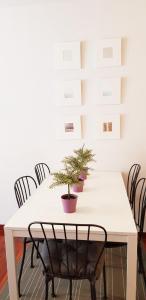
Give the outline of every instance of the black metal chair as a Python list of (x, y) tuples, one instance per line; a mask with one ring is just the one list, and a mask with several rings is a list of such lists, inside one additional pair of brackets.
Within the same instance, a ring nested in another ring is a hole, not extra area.
[[(141, 168), (142, 167), (138, 164), (133, 164), (130, 169), (128, 174), (127, 187), (127, 193), (129, 200), (131, 208), (133, 207), (133, 203), (135, 198), (135, 191), (137, 179)], [(107, 242), (106, 247), (107, 248), (115, 248), (119, 247), (126, 246), (126, 243), (122, 242), (119, 243), (115, 242), (109, 242), (111, 241)]]
[[(88, 279), (90, 283), (91, 295), (91, 300), (96, 300), (96, 294), (95, 283), (99, 278), (102, 271), (103, 271), (104, 289), (104, 295), (106, 299), (106, 288), (105, 265), (105, 246), (107, 239), (107, 234), (105, 229), (101, 226), (89, 224), (90, 225), (80, 224), (71, 224), (40, 222), (34, 222), (29, 225), (28, 230), (34, 246), (41, 260), (43, 267), (43, 273), (45, 277), (45, 300), (49, 299), (48, 298), (48, 284), (51, 279), (53, 287), (52, 285), (53, 296), (55, 296), (54, 287), (54, 281), (53, 281), (55, 277), (67, 279), (70, 281), (70, 300), (72, 299), (72, 280)], [(41, 251), (35, 239), (33, 228), (37, 226), (37, 229), (41, 231), (44, 241)], [(74, 236), (70, 240), (70, 235), (71, 229), (74, 229)], [(81, 231), (84, 235), (84, 240), (81, 240), (80, 237)], [(48, 240), (48, 231), (51, 238)]]
[(146, 178), (140, 178), (137, 183), (136, 185), (135, 194), (135, 198), (133, 204), (133, 210), (135, 222), (138, 230), (138, 246), (137, 250), (138, 252), (139, 272), (143, 274), (143, 275), (145, 286), (146, 288), (146, 267), (144, 267), (143, 256), (144, 251), (146, 251), (145, 247), (146, 241), (144, 233), (144, 225), (146, 222)]
[(35, 172), (37, 179), (37, 180), (39, 184), (40, 185), (45, 178), (50, 174), (50, 169), (46, 163), (39, 163), (35, 165)]
[(133, 207), (134, 196), (136, 184), (138, 177), (141, 167), (140, 164), (133, 164), (130, 169), (128, 174), (127, 187), (127, 193), (129, 200), (131, 208)]
[[(129, 200), (131, 208), (133, 208), (133, 205), (135, 197), (136, 184), (137, 180), (141, 167), (139, 164), (135, 164), (133, 165), (132, 165), (130, 169), (128, 174), (127, 187), (127, 193)], [(115, 248), (119, 247), (126, 246), (126, 243), (122, 242), (121, 243), (113, 242), (109, 242), (111, 241), (107, 242), (106, 247), (107, 248)]]
[(17, 202), (19, 208), (24, 204), (31, 195), (33, 191), (37, 188), (37, 184), (35, 180), (32, 176), (23, 176), (19, 178), (15, 181), (14, 188), (15, 194)]
[[(140, 164), (133, 164), (130, 169), (128, 174), (127, 187), (127, 193), (129, 200), (129, 202), (132, 210), (134, 203), (135, 199), (136, 185), (139, 173), (141, 168)], [(119, 247), (126, 246), (126, 243), (122, 242), (118, 243), (116, 242), (112, 242), (108, 241), (106, 245), (106, 248), (115, 248)]]
[[(17, 202), (19, 208), (26, 202), (31, 195), (34, 190), (36, 190), (37, 186), (37, 184), (34, 178), (30, 176), (23, 176), (19, 178), (18, 178), (15, 183), (14, 185), (14, 189)], [(23, 252), (20, 270), (18, 281), (18, 289), (19, 297), (21, 296), (20, 287), (20, 285), (22, 274), (24, 263), (26, 251), (26, 248), (27, 244), (32, 243), (32, 241), (30, 238), (26, 238), (26, 236), (23, 241)], [(33, 260), (34, 247), (32, 244), (31, 259), (31, 268), (33, 268), (34, 267)], [(40, 239), (36, 239), (37, 242), (39, 246), (39, 243)]]

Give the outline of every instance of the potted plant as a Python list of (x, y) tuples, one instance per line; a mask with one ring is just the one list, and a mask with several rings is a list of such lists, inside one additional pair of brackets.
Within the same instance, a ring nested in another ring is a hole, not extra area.
[(65, 170), (63, 171), (56, 172), (52, 174), (53, 176), (53, 181), (51, 185), (50, 184), (50, 188), (52, 188), (59, 185), (67, 185), (68, 189), (68, 190), (67, 194), (63, 194), (61, 197), (62, 203), (63, 204), (64, 212), (69, 213), (71, 213), (76, 211), (77, 197), (79, 197), (75, 194), (71, 194), (70, 190), (71, 186), (79, 182), (79, 178), (77, 172), (74, 171), (70, 169), (66, 166)]
[(72, 189), (73, 191), (78, 193), (79, 192), (83, 192), (84, 181), (81, 177), (80, 179), (80, 175), (78, 175), (78, 177), (79, 181), (76, 183), (72, 185)]
[(79, 174), (79, 178), (84, 180), (85, 179), (87, 178), (88, 171), (89, 167), (87, 166), (89, 162), (94, 161), (95, 161), (94, 158), (95, 154), (93, 154), (91, 149), (84, 148), (85, 146), (84, 144), (82, 147), (76, 150), (74, 150), (75, 156), (71, 156), (65, 157), (66, 158), (62, 161), (72, 170), (76, 170)]
[(63, 161), (68, 168), (68, 170), (73, 171), (74, 171), (78, 174), (79, 182), (73, 185), (73, 190), (77, 192), (79, 192), (83, 191), (84, 178), (83, 177), (82, 179), (80, 175), (85, 166), (83, 161), (81, 161), (81, 160), (77, 158), (79, 157), (72, 156), (69, 156), (65, 157)]
[(83, 166), (83, 170), (82, 168), (80, 175), (80, 178), (86, 179), (88, 174), (89, 166), (88, 168), (88, 163), (92, 161), (95, 161), (94, 156), (96, 155), (92, 153), (92, 149), (88, 149), (84, 147), (86, 146), (83, 144), (84, 145), (80, 148), (76, 150), (74, 150), (74, 152), (77, 158), (81, 163), (82, 161)]

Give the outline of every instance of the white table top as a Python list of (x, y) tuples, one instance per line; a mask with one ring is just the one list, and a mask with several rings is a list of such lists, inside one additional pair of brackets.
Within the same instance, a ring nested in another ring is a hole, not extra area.
[(92, 172), (92, 173), (85, 182), (83, 192), (78, 194), (77, 211), (74, 213), (64, 213), (60, 197), (61, 194), (67, 193), (67, 187), (65, 186), (56, 187), (52, 189), (48, 188), (52, 181), (45, 180), (22, 207), (15, 213), (5, 226), (7, 229), (11, 229), (14, 231), (19, 231), (27, 229), (30, 222), (37, 221), (57, 222), (72, 223), (79, 223), (96, 224), (104, 226), (108, 233), (124, 235), (125, 234), (132, 235), (137, 233), (136, 228), (127, 196), (121, 173), (117, 172)]

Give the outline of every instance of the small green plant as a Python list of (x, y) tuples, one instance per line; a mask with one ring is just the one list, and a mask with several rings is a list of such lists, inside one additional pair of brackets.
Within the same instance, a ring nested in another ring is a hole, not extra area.
[(89, 149), (85, 148), (85, 145), (82, 146), (82, 147), (76, 150), (74, 150), (74, 152), (77, 158), (84, 166), (85, 167), (87, 167), (87, 164), (92, 161), (96, 161), (94, 159), (95, 154), (93, 154), (91, 149)]
[(72, 198), (71, 197), (70, 189), (71, 185), (72, 185), (79, 182), (78, 173), (72, 170), (70, 170), (66, 165), (66, 167), (63, 173), (63, 171), (56, 172), (52, 174), (53, 176), (53, 182), (50, 186), (50, 188), (52, 188), (56, 186), (63, 185), (67, 185), (68, 189), (67, 188), (68, 199)]
[(70, 156), (68, 156), (64, 158), (63, 162), (67, 165), (68, 169), (69, 171), (70, 169), (70, 172), (74, 170), (75, 171), (80, 174), (80, 172), (84, 169), (86, 165), (85, 166), (84, 161), (78, 159), (78, 157)]
[(90, 149), (85, 149), (83, 144), (82, 148), (80, 148), (76, 150), (74, 150), (74, 156), (69, 156), (65, 157), (63, 161), (64, 165), (65, 166), (63, 171), (56, 172), (52, 174), (53, 176), (53, 181), (51, 185), (50, 184), (50, 188), (61, 185), (67, 185), (68, 189), (68, 193), (67, 194), (69, 200), (71, 197), (70, 188), (72, 185), (80, 182), (81, 178), (79, 178), (81, 171), (87, 168), (88, 170), (87, 164), (92, 161), (94, 161), (94, 156), (95, 156)]
[(79, 173), (84, 170), (87, 169), (87, 170), (89, 169), (87, 165), (89, 162), (94, 161), (95, 161), (94, 158), (95, 154), (92, 153), (92, 150), (88, 149), (84, 149), (85, 145), (82, 146), (82, 147), (74, 151), (75, 156), (69, 156), (65, 157), (63, 161), (70, 171), (74, 171), (73, 170)]

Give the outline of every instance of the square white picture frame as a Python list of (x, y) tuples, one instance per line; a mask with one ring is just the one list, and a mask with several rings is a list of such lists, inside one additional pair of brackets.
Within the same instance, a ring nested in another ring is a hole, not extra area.
[(81, 116), (73, 116), (69, 115), (67, 116), (63, 116), (59, 118), (57, 126), (57, 139), (80, 139), (81, 137)]
[(81, 67), (81, 55), (80, 46), (80, 42), (65, 42), (61, 43), (56, 43), (54, 47), (54, 63), (55, 69), (80, 69)]
[(117, 38), (113, 39), (103, 39), (99, 41), (98, 40), (97, 53), (97, 66), (104, 67), (114, 66), (118, 66), (121, 65), (121, 40), (120, 38)]
[(104, 79), (100, 79), (97, 85), (98, 85), (97, 98), (97, 103), (101, 105), (105, 105), (120, 104), (121, 100), (121, 78), (102, 78)]
[(104, 115), (100, 115), (97, 119), (97, 138), (100, 139), (120, 139), (120, 114), (102, 114)]
[(55, 93), (56, 105), (59, 106), (72, 106), (81, 105), (81, 80), (67, 80), (65, 81), (59, 81), (55, 83)]

